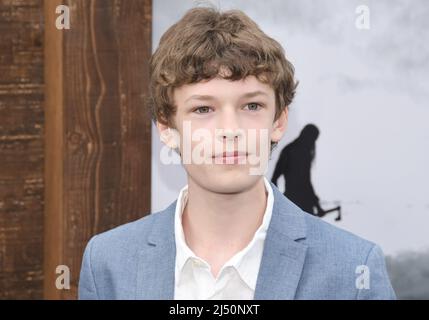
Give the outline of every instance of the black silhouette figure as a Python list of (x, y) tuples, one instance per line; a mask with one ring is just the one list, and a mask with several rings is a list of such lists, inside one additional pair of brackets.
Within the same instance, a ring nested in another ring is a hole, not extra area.
[(318, 217), (322, 217), (328, 213), (337, 211), (338, 214), (335, 220), (337, 221), (341, 220), (341, 206), (326, 210), (320, 207), (319, 199), (314, 190), (311, 181), (311, 166), (315, 156), (315, 142), (319, 135), (319, 129), (313, 124), (307, 124), (303, 129), (298, 137), (284, 148), (281, 152), (280, 156), (275, 168), (271, 181), (277, 186), (277, 180), (282, 174), (285, 179), (285, 190), (284, 195), (305, 211)]

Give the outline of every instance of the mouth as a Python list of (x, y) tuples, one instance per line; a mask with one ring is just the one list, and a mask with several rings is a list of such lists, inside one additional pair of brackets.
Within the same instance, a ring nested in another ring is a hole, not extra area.
[(232, 152), (224, 152), (220, 154), (216, 155), (215, 155), (211, 158), (215, 159), (216, 164), (217, 163), (226, 164), (224, 163), (231, 164), (237, 164), (242, 161), (243, 161), (247, 158), (248, 154), (247, 152), (235, 151)]

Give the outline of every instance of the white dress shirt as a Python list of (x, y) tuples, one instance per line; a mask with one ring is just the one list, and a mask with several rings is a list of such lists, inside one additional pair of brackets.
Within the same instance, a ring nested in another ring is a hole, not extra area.
[(268, 195), (266, 208), (264, 214), (262, 223), (247, 246), (232, 257), (222, 266), (216, 278), (212, 275), (210, 265), (203, 259), (195, 255), (193, 251), (189, 248), (185, 240), (182, 223), (182, 216), (188, 197), (188, 187), (187, 185), (180, 191), (175, 212), (175, 234), (176, 252), (175, 275), (175, 286), (174, 299), (211, 299), (228, 300), (232, 299), (243, 300), (249, 300), (253, 299), (267, 230), (272, 216), (273, 200), (273, 192), (271, 186), (266, 177), (263, 177), (266, 191)]

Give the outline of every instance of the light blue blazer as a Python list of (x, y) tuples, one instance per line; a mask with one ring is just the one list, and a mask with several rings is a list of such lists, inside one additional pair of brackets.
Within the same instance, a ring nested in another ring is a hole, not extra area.
[[(268, 299), (396, 299), (387, 274), (383, 252), (377, 245), (332, 225), (303, 211), (282, 194), (272, 182), (274, 202), (272, 218), (267, 232), (262, 259), (257, 279), (254, 298), (259, 300)], [(165, 209), (95, 236), (88, 243), (84, 253), (79, 283), (79, 299), (174, 299), (175, 275), (175, 254), (174, 219), (176, 200)]]

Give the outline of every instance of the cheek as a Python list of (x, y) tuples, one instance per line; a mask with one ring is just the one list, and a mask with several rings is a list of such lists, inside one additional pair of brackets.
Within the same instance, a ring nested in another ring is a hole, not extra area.
[(260, 115), (256, 116), (255, 115), (249, 116), (244, 119), (243, 124), (246, 128), (253, 129), (260, 131), (264, 129), (269, 131), (272, 130), (273, 124), (271, 117), (270, 117), (265, 113), (261, 113)]
[(247, 137), (248, 144), (254, 144), (258, 147), (263, 147), (270, 143), (271, 137), (271, 133), (272, 131), (270, 127), (265, 124), (261, 123), (257, 124), (259, 125), (253, 127), (248, 130)]

